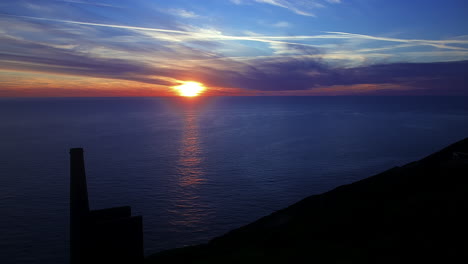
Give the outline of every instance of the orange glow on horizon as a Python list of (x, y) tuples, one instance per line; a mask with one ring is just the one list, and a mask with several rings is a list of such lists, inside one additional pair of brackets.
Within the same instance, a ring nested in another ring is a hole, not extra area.
[(187, 81), (180, 85), (172, 87), (177, 90), (180, 96), (191, 97), (197, 96), (205, 90), (206, 88), (204, 85), (198, 82), (191, 81)]

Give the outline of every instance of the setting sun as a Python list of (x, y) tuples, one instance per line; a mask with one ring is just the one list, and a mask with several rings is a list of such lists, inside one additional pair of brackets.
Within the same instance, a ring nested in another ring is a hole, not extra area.
[(192, 97), (197, 96), (203, 91), (206, 89), (201, 83), (190, 81), (186, 82), (185, 82), (182, 84), (174, 87), (179, 93), (180, 96)]

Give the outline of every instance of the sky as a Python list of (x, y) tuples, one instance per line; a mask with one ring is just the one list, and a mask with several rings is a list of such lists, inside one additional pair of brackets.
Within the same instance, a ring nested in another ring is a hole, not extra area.
[(0, 97), (135, 96), (177, 96), (174, 87), (189, 81), (201, 82), (206, 88), (202, 95), (215, 96), (232, 96), (283, 95), (299, 96), (318, 95), (468, 95), (468, 1), (464, 0), (196, 0), (173, 0), (167, 1), (145, 0), (17, 0), (0, 2)]

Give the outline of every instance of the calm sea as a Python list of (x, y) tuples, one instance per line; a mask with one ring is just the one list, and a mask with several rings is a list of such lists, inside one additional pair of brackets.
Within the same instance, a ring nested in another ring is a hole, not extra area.
[(367, 177), (386, 169), (419, 159), (449, 144), (468, 136), (468, 98), (464, 97), (222, 97), (218, 98), (84, 98), (0, 99), (0, 262), (4, 264), (17, 263), (67, 263), (69, 251), (68, 244), (69, 147), (84, 147), (91, 209), (130, 205), (134, 214), (143, 214), (146, 255), (165, 249), (205, 242), (212, 238), (291, 204), (307, 196)]

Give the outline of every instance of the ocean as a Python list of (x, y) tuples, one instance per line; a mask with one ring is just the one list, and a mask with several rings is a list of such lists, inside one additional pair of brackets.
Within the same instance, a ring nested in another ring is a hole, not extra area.
[(416, 160), (468, 136), (468, 97), (203, 97), (191, 98), (0, 98), (0, 262), (4, 264), (33, 263), (68, 263), (69, 254), (69, 148), (84, 147), (89, 196), (91, 209), (130, 205), (134, 215), (143, 215), (145, 254), (150, 254), (166, 249), (201, 243), (283, 208), (307, 196), (320, 193), (351, 182), (371, 176), (384, 170)]

